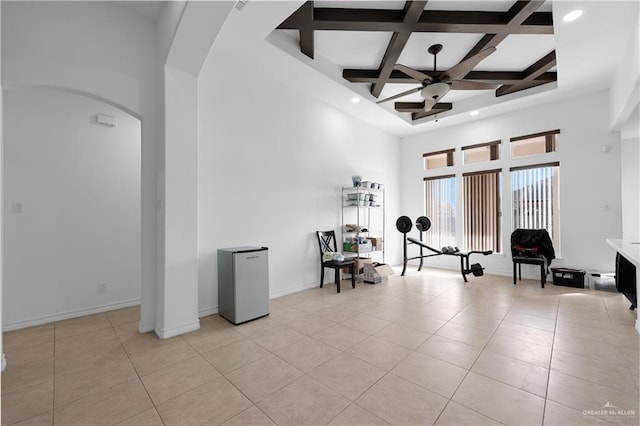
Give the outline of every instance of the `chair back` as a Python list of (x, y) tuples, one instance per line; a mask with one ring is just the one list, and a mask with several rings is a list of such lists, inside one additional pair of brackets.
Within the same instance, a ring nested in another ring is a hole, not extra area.
[(511, 248), (512, 256), (537, 257), (541, 256), (546, 258), (547, 262), (550, 263), (555, 257), (555, 252), (552, 241), (548, 232), (546, 229), (517, 229), (512, 232), (510, 239), (511, 241)]
[(322, 254), (326, 252), (337, 252), (337, 245), (335, 236), (335, 232), (332, 230), (330, 231), (316, 231), (319, 246), (321, 261), (322, 259)]

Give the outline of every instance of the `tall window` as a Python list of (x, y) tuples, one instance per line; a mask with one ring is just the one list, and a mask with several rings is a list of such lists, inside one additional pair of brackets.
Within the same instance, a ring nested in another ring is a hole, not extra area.
[(513, 222), (513, 229), (546, 229), (551, 237), (557, 253), (560, 247), (559, 218), (559, 162), (519, 167), (510, 168), (512, 178)]
[(431, 228), (426, 234), (426, 243), (434, 247), (455, 246), (455, 222), (456, 216), (455, 175), (444, 176), (424, 179), (425, 195), (425, 215), (431, 219)]
[(491, 170), (480, 172), (463, 174), (464, 231), (464, 249), (469, 250), (492, 250), (496, 252), (500, 252), (501, 229), (500, 224), (500, 186), (501, 170)]

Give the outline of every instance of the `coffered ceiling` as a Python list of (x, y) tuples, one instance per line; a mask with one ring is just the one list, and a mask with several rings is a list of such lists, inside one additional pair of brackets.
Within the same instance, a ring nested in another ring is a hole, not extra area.
[[(372, 96), (379, 100), (409, 91), (414, 92), (393, 102), (396, 114), (409, 114), (414, 122), (455, 108), (455, 100), (473, 96), (479, 91), (491, 91), (498, 97), (554, 82), (557, 78), (553, 17), (550, 5), (543, 0), (469, 2), (432, 0), (428, 1), (382, 2), (339, 2), (307, 1), (279, 25), (276, 30), (290, 30), (290, 36), (298, 38), (301, 52), (312, 59), (318, 54), (341, 66), (343, 78), (353, 84), (366, 84)], [(427, 107), (419, 89), (442, 77), (452, 67), (466, 60), (473, 61), (457, 78), (464, 83), (448, 83), (455, 90), (447, 94), (432, 107)], [(428, 46), (439, 44), (444, 47), (437, 56), (428, 54)], [(494, 53), (486, 53), (486, 58), (474, 61), (474, 56), (490, 48), (496, 48)], [(417, 75), (399, 70), (398, 63), (420, 71)], [(433, 80), (422, 80), (420, 73)]]

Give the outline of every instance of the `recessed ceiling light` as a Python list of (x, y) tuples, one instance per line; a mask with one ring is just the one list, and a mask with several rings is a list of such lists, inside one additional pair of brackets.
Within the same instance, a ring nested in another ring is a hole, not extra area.
[(360, 102), (360, 98), (358, 97), (353, 97), (351, 100), (352, 103), (356, 104)]
[(568, 13), (563, 17), (563, 21), (566, 22), (571, 22), (577, 20), (583, 13), (583, 11), (578, 9), (579, 10), (574, 10)]
[(478, 110), (474, 110), (470, 112), (471, 117), (472, 116), (475, 116), (479, 115), (479, 111)]

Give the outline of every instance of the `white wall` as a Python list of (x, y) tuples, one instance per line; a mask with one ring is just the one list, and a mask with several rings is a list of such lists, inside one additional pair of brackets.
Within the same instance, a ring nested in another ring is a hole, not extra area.
[(339, 232), (341, 223), (341, 185), (351, 185), (351, 176), (357, 174), (366, 179), (384, 183), (387, 191), (387, 263), (399, 263), (401, 254), (399, 240), (392, 229), (400, 201), (398, 139), (266, 77), (269, 73), (267, 64), (262, 64), (260, 73), (252, 73), (235, 60), (223, 54), (211, 54), (205, 63), (199, 79), (199, 250), (199, 303), (201, 313), (215, 311), (217, 307), (217, 248), (247, 245), (263, 245), (269, 247), (270, 265), (270, 292), (272, 297), (319, 284), (319, 257), (315, 230), (334, 229)]
[[(560, 129), (558, 153), (525, 160), (543, 162), (551, 159), (560, 161), (560, 215), (561, 246), (558, 250), (563, 258), (555, 260), (552, 265), (582, 268), (590, 270), (614, 271), (614, 256), (604, 239), (621, 237), (620, 154), (619, 134), (609, 131), (609, 115), (601, 113), (608, 108), (608, 92), (602, 91), (485, 119), (478, 119), (469, 123), (403, 139), (401, 145), (402, 179), (402, 211), (413, 219), (424, 213), (423, 177), (427, 175), (423, 168), (422, 153), (501, 139), (501, 160), (484, 166), (488, 168), (503, 168), (502, 227), (502, 247), (507, 253), (477, 259), (491, 273), (511, 275), (511, 257), (508, 251), (511, 228), (509, 167), (523, 163), (524, 159), (509, 161), (509, 138), (549, 130)], [(443, 257), (429, 259), (425, 264), (456, 268), (456, 261)], [(458, 165), (454, 169), (457, 175), (465, 171), (477, 169), (484, 165), (473, 164), (468, 168)], [(461, 152), (457, 150), (456, 159), (459, 165)], [(604, 146), (610, 147), (610, 152), (604, 153)], [(451, 173), (448, 169), (442, 173)]]
[[(5, 164), (4, 170), (5, 226), (4, 322), (5, 330), (77, 315), (91, 310), (138, 304), (140, 296), (140, 131), (140, 121), (112, 106), (86, 97), (59, 91), (37, 89), (6, 91), (4, 100)], [(106, 114), (116, 118), (116, 128), (101, 126), (96, 123), (96, 114)], [(99, 293), (99, 283), (105, 283), (106, 293)]]
[[(142, 232), (142, 254), (135, 255), (138, 262), (142, 259), (142, 281), (152, 305), (142, 307), (141, 327), (151, 331), (155, 318), (155, 304), (152, 298), (155, 294), (156, 234), (156, 100), (156, 36), (154, 23), (133, 13), (116, 2), (24, 2), (2, 2), (2, 45), (3, 67), (2, 82), (4, 87), (52, 86), (95, 96), (120, 107), (142, 120), (142, 199), (141, 203), (142, 225), (136, 232)], [(13, 304), (12, 299), (5, 299), (5, 305)], [(12, 241), (6, 236), (7, 245)]]

